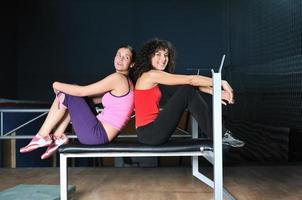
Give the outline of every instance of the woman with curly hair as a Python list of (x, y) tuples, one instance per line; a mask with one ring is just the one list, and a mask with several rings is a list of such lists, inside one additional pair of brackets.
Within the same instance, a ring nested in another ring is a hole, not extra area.
[[(128, 45), (123, 45), (117, 49), (114, 61), (115, 73), (111, 74), (95, 83), (84, 86), (75, 85), (58, 82), (54, 82), (53, 86), (56, 96), (50, 109), (46, 119), (40, 129), (27, 146), (21, 148), (20, 153), (26, 153), (41, 147), (48, 147), (46, 151), (41, 157), (41, 159), (47, 158), (53, 154), (59, 146), (68, 142), (68, 138), (64, 133), (69, 123), (71, 122), (79, 141), (83, 144), (93, 145), (107, 143), (111, 141), (117, 136), (119, 132), (128, 121), (133, 111), (134, 104), (133, 100), (134, 96), (133, 90), (134, 86), (128, 76), (129, 69), (133, 66), (135, 58), (135, 53), (133, 48)], [(89, 105), (84, 97), (89, 97), (93, 98), (95, 103), (102, 103), (104, 107), (103, 111), (96, 115), (93, 109)]]
[[(184, 110), (187, 108), (197, 121), (201, 129), (209, 138), (213, 138), (208, 108), (206, 103), (199, 93), (200, 91), (212, 94), (212, 79), (206, 76), (194, 75), (186, 75), (172, 74), (175, 63), (175, 50), (169, 41), (154, 39), (144, 44), (138, 55), (135, 65), (131, 72), (131, 75), (136, 83), (135, 88), (134, 103), (135, 107), (136, 119), (135, 123), (139, 141), (142, 143), (154, 145), (165, 143), (173, 133), (176, 128)], [(182, 85), (174, 94), (165, 105), (160, 113), (159, 102), (161, 98), (161, 92), (159, 88), (159, 84), (166, 85)], [(233, 90), (226, 80), (222, 80), (222, 103), (226, 105), (228, 103), (233, 104)]]

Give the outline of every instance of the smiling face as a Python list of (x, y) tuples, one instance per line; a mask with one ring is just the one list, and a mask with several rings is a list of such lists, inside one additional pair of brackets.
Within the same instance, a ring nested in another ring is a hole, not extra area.
[(151, 63), (154, 69), (161, 70), (161, 71), (165, 70), (166, 67), (169, 61), (169, 54), (168, 49), (158, 49), (158, 51), (157, 49), (151, 59)]
[(129, 69), (131, 64), (132, 64), (132, 52), (127, 48), (119, 48), (114, 59), (114, 65), (117, 72), (128, 72)]

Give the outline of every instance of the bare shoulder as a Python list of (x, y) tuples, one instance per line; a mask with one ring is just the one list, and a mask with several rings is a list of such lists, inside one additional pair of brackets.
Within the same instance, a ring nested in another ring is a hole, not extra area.
[(150, 70), (142, 74), (146, 77), (154, 77), (161, 73), (161, 71), (157, 70)]
[(119, 73), (115, 72), (116, 73), (113, 73), (107, 76), (109, 78), (115, 81), (117, 81), (125, 79), (125, 75), (123, 75)]
[(113, 78), (113, 80), (116, 84), (121, 83), (123, 84), (128, 82), (128, 80), (127, 76), (120, 73), (116, 73), (118, 72), (112, 74)]
[(166, 72), (159, 70), (155, 70), (153, 69), (147, 72), (148, 73), (152, 75), (156, 75), (165, 73)]
[(125, 75), (116, 72), (112, 74), (113, 78), (114, 87), (116, 91), (122, 91), (122, 93), (121, 94), (117, 93), (117, 95), (119, 95), (123, 94), (129, 90), (129, 85), (131, 90), (132, 90), (134, 86), (133, 85), (132, 81)]
[(114, 86), (119, 84), (122, 83), (123, 85), (124, 81), (125, 80), (126, 80), (125, 76), (119, 73), (113, 73), (109, 75), (99, 81), (98, 82), (100, 83)]
[(167, 76), (165, 75), (169, 74), (163, 71), (157, 70), (151, 70), (149, 71), (144, 73), (139, 79), (136, 84), (140, 86), (137, 87), (145, 89), (148, 88), (153, 87), (153, 86), (161, 83), (163, 79), (167, 78)]
[(156, 70), (150, 70), (150, 71), (146, 73), (148, 73), (147, 76), (148, 77), (154, 80), (165, 78), (167, 78), (168, 75), (169, 77), (169, 73), (165, 72), (166, 71)]

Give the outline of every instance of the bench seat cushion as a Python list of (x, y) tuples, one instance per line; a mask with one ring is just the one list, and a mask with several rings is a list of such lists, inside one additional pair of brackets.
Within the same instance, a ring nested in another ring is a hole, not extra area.
[(109, 152), (196, 152), (200, 151), (200, 147), (204, 147), (206, 149), (211, 149), (213, 145), (211, 140), (205, 139), (173, 139), (166, 143), (161, 145), (148, 145), (139, 143), (136, 138), (130, 139), (121, 138), (107, 144), (97, 145), (85, 145), (78, 143), (71, 143), (63, 145), (59, 148), (59, 153), (86, 153)]

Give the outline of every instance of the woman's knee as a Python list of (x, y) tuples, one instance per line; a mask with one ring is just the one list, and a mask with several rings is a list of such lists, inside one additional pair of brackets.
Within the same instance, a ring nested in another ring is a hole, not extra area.
[(59, 108), (67, 108), (66, 97), (67, 95), (66, 94), (62, 92), (59, 92), (56, 94), (56, 98), (58, 102), (59, 106)]
[(189, 85), (183, 85), (182, 87), (181, 85), (180, 91), (181, 95), (182, 93), (183, 95), (188, 97), (191, 98), (194, 96), (198, 95), (198, 89), (196, 87)]

